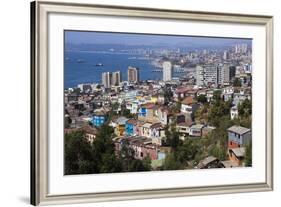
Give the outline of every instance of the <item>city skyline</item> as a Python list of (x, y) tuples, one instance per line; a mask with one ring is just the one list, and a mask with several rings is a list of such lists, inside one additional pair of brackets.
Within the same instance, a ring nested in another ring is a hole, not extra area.
[(118, 44), (130, 46), (173, 46), (184, 47), (189, 45), (193, 47), (200, 47), (207, 46), (205, 47), (220, 46), (228, 46), (236, 44), (243, 44), (241, 43), (251, 44), (252, 39), (242, 38), (220, 37), (209, 37), (181, 35), (174, 35), (152, 34), (146, 34), (124, 33), (109, 32), (73, 31), (65, 31), (65, 44), (96, 44), (100, 45), (105, 44)]

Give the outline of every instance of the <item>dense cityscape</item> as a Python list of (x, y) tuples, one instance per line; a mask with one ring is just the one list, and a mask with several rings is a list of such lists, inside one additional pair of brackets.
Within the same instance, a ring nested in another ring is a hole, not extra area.
[[(156, 68), (149, 73), (157, 73), (161, 79), (140, 79), (142, 69), (133, 64), (127, 68), (125, 74), (119, 70), (102, 72), (99, 78), (101, 82), (81, 83), (74, 87), (67, 87), (64, 92), (65, 118), (65, 174), (81, 174), (169, 170), (199, 169), (218, 168), (247, 167), (252, 166), (251, 118), (252, 108), (251, 100), (252, 72), (252, 52), (250, 43), (238, 43), (227, 47), (209, 48), (202, 48), (190, 51), (179, 48), (133, 48), (118, 51), (111, 49), (103, 52), (124, 52), (134, 54), (129, 58), (140, 58), (148, 62)], [(107, 63), (100, 62), (95, 65), (97, 69)], [(85, 60), (79, 59), (75, 62), (83, 64)]]

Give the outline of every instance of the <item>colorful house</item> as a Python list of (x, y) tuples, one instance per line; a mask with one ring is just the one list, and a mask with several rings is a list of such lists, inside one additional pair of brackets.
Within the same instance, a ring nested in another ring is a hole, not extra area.
[(115, 126), (114, 131), (117, 136), (121, 136), (125, 135), (125, 128), (126, 122), (129, 120), (125, 117), (120, 117), (114, 121), (116, 125)]
[(137, 125), (138, 121), (134, 119), (130, 119), (126, 122), (125, 129), (125, 134), (129, 136), (133, 136), (137, 134)]
[(118, 154), (121, 150), (125, 143), (126, 146), (134, 151), (134, 157), (137, 159), (142, 160), (148, 157), (152, 160), (157, 160), (158, 156), (159, 147), (157, 145), (153, 144), (152, 145), (152, 140), (150, 138), (139, 136), (135, 136), (131, 137), (117, 137), (113, 139), (113, 141), (115, 145), (115, 152)]
[(90, 122), (94, 125), (94, 126), (99, 127), (105, 123), (107, 119), (107, 116), (106, 112), (102, 109), (98, 109), (94, 111), (94, 114)]
[(145, 121), (154, 122), (158, 121), (158, 117), (156, 116), (156, 112), (158, 108), (159, 107), (152, 103), (146, 103), (148, 104), (144, 104), (140, 106), (138, 115), (138, 119), (142, 121)]
[(152, 139), (152, 143), (160, 146), (162, 145), (162, 140), (165, 136), (165, 130), (161, 123), (155, 123), (150, 126), (150, 138)]
[(243, 127), (235, 125), (229, 128), (228, 129), (228, 148), (232, 149), (234, 148), (238, 148), (246, 145), (250, 143), (251, 141), (251, 129), (250, 129)]

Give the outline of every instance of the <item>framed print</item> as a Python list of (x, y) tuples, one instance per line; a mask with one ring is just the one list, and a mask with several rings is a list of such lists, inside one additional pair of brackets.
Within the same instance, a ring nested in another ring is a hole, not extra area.
[(53, 2), (43, 1), (31, 2), (31, 201), (32, 205), (91, 202), (168, 197), (259, 191), (268, 191), (273, 189), (273, 42), (273, 17), (267, 16), (203, 12), (198, 11), (170, 10)]

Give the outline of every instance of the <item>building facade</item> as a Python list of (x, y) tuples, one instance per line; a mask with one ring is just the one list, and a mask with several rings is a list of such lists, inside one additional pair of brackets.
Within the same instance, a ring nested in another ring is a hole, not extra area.
[(114, 86), (119, 86), (122, 80), (121, 76), (121, 72), (119, 71), (115, 71), (117, 72), (113, 72), (112, 75), (112, 81), (111, 85)]
[(127, 74), (128, 72), (127, 76), (128, 78), (128, 82), (137, 83), (139, 82), (139, 70), (138, 68), (129, 66), (128, 69)]
[(251, 141), (251, 130), (247, 128), (235, 125), (229, 128), (228, 129), (228, 148), (230, 149), (234, 148), (238, 148), (246, 145), (250, 143)]
[(171, 62), (167, 61), (163, 62), (163, 81), (168, 81), (172, 80), (172, 66)]
[(110, 88), (111, 87), (112, 79), (112, 73), (110, 72), (105, 72), (103, 73), (102, 74), (102, 83), (105, 88)]

